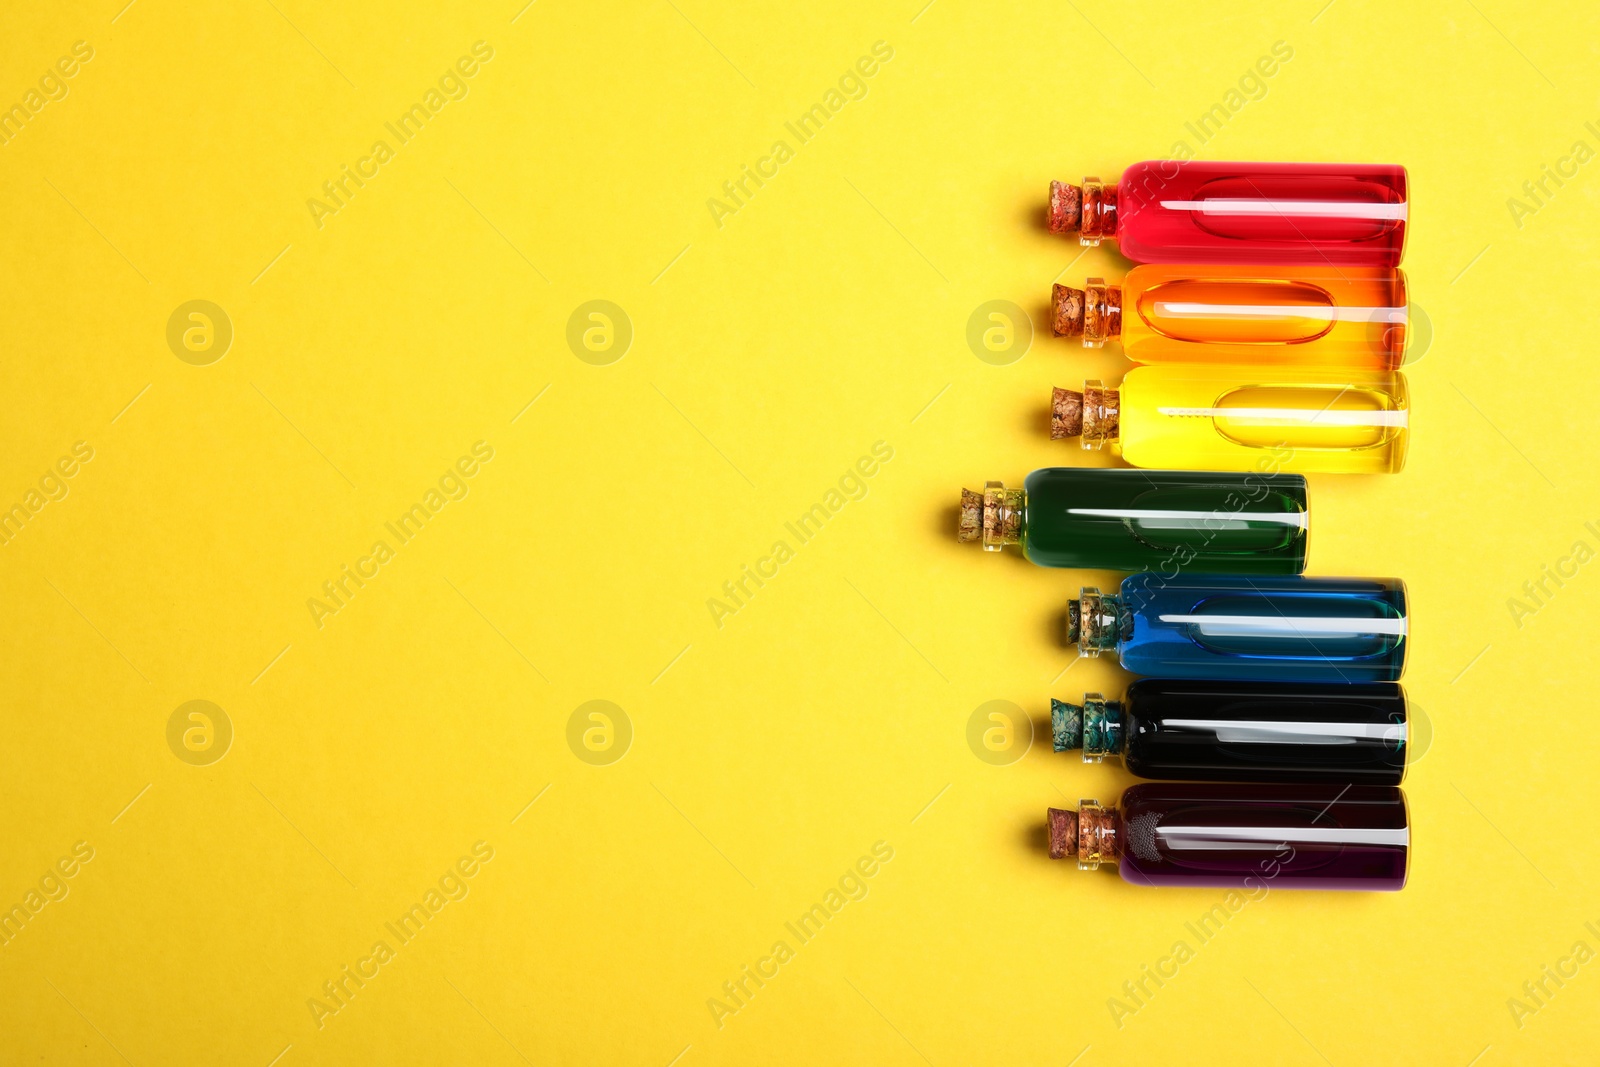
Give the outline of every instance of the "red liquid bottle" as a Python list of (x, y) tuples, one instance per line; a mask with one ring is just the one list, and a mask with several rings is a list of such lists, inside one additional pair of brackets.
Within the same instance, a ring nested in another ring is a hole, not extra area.
[(1048, 809), (1049, 855), (1057, 860), (1073, 854), (1083, 870), (1114, 862), (1124, 880), (1142, 886), (1176, 885), (1240, 889), (1289, 888), (1396, 891), (1406, 883), (1409, 855), (1409, 823), (1405, 799), (1399, 788), (1367, 785), (1151, 784), (1133, 786), (1124, 793), (1120, 808), (1106, 808), (1091, 800), (1081, 801), (1078, 810)]
[(1397, 267), (1403, 254), (1408, 209), (1407, 172), (1397, 165), (1294, 163), (1243, 163), (1164, 160), (1141, 162), (1129, 168), (1114, 187), (1086, 177), (1081, 187), (1052, 181), (1048, 217), (1051, 233), (1079, 232), (1081, 244), (1096, 245), (1103, 239), (1116, 239), (1123, 255), (1134, 262)]

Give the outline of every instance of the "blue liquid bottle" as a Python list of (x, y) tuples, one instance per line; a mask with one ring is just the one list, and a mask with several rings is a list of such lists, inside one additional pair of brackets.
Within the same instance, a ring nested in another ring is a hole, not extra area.
[(1390, 682), (1402, 677), (1407, 645), (1408, 617), (1404, 584), (1398, 579), (1162, 575), (1152, 572), (1129, 576), (1114, 595), (1087, 588), (1068, 606), (1067, 638), (1089, 657), (1115, 649), (1124, 668), (1139, 675), (1168, 678), (1347, 683)]

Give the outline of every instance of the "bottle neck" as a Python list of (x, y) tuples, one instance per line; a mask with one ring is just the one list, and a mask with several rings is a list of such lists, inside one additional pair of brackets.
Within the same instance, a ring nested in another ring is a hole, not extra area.
[(985, 551), (1001, 551), (1005, 545), (1019, 544), (1022, 537), (1025, 517), (1024, 494), (1023, 489), (1007, 489), (1000, 481), (988, 481), (983, 495), (982, 510), (982, 546)]
[(1086, 693), (1084, 697), (1082, 755), (1086, 762), (1099, 762), (1107, 757), (1120, 757), (1124, 750), (1125, 738), (1125, 714), (1121, 701), (1108, 701), (1099, 693)]
[(1080, 869), (1094, 870), (1102, 863), (1116, 863), (1119, 853), (1121, 818), (1118, 809), (1104, 807), (1094, 800), (1081, 800), (1077, 811), (1051, 808), (1047, 813), (1047, 826), (1049, 842), (1049, 855), (1056, 860), (1075, 855)]
[(1107, 388), (1098, 380), (1089, 380), (1084, 384), (1081, 441), (1084, 449), (1098, 450), (1108, 443), (1118, 440), (1120, 433), (1120, 390)]
[(1131, 620), (1119, 596), (1112, 594), (1102, 594), (1096, 587), (1084, 587), (1079, 598), (1069, 602), (1067, 620), (1067, 641), (1078, 645), (1081, 654), (1092, 657), (1116, 648), (1125, 629), (1131, 628)]
[(1122, 291), (1120, 286), (1108, 286), (1102, 278), (1089, 278), (1085, 282), (1083, 320), (1083, 343), (1085, 347), (1100, 347), (1108, 340), (1117, 339), (1120, 335), (1122, 319)]
[(1081, 190), (1081, 204), (1079, 220), (1079, 243), (1086, 246), (1096, 246), (1104, 239), (1115, 238), (1117, 221), (1117, 184), (1106, 185), (1097, 177), (1085, 177)]

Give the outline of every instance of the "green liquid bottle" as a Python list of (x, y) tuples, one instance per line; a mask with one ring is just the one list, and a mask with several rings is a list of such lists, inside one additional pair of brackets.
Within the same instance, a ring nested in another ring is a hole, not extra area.
[(1000, 551), (1007, 544), (1019, 544), (1027, 558), (1038, 565), (1169, 574), (1205, 572), (1245, 575), (1297, 575), (1305, 570), (1308, 538), (1307, 482), (1302, 475), (1283, 474), (1163, 471), (1103, 468), (1044, 468), (1029, 474), (1022, 489), (1009, 489), (991, 480), (982, 494), (963, 489), (958, 534), (960, 541), (980, 541), (986, 551)]

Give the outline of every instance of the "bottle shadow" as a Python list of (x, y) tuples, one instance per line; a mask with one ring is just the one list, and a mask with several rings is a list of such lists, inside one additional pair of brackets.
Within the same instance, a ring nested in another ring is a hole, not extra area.
[(1028, 849), (1030, 854), (1040, 859), (1048, 861), (1049, 834), (1046, 821), (1042, 812), (1037, 819), (1032, 819), (1024, 826), (1020, 836), (1022, 845)]
[(1020, 190), (1015, 200), (1017, 207), (1017, 218), (1027, 229), (1058, 240), (1071, 236), (1052, 233), (1048, 226), (1049, 200), (1049, 179), (1035, 186), (1032, 182), (1026, 196)]
[(1052, 642), (1067, 650), (1075, 650), (1077, 646), (1076, 642), (1069, 639), (1069, 621), (1070, 613), (1066, 602), (1079, 594), (1075, 587), (1070, 593), (1064, 593), (1062, 606), (1059, 611), (1052, 612), (1047, 618), (1048, 637)]
[(1053, 326), (1055, 313), (1053, 291), (1029, 306), (1029, 312), (1035, 324), (1036, 334), (1039, 338), (1058, 344), (1068, 340), (1055, 333)]
[(1043, 395), (1040, 399), (1031, 401), (1023, 415), (1026, 427), (1030, 433), (1036, 434), (1047, 441), (1051, 440), (1053, 393), (1054, 386), (1051, 391)]

